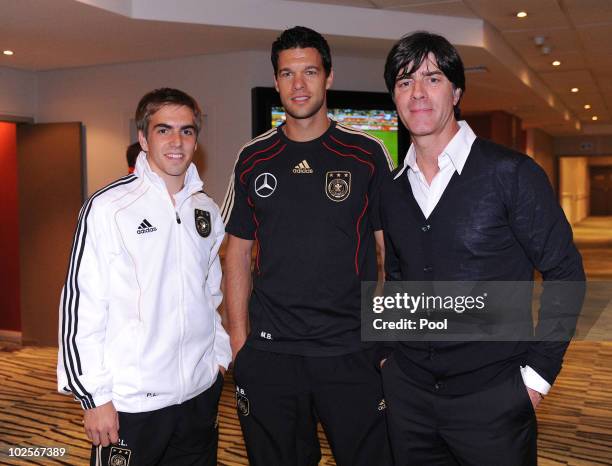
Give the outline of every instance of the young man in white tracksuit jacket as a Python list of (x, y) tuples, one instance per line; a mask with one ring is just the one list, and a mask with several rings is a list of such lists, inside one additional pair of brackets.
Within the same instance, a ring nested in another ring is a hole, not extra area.
[(136, 113), (139, 141), (143, 149), (137, 160), (135, 172), (114, 182), (92, 195), (80, 212), (60, 307), (58, 385), (59, 391), (72, 393), (84, 409), (84, 427), (92, 446), (91, 464), (133, 465), (168, 464), (216, 465), (217, 436), (217, 407), (223, 383), (223, 375), (231, 359), (229, 340), (216, 309), (223, 298), (220, 289), (221, 273), (218, 251), (225, 233), (217, 205), (202, 191), (202, 184), (192, 160), (200, 127), (201, 111), (193, 98), (178, 90), (165, 88), (153, 91), (142, 98)]

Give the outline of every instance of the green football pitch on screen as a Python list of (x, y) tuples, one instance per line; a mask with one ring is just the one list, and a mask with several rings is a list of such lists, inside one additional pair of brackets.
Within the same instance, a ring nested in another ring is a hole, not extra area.
[(381, 140), (387, 149), (393, 161), (395, 168), (398, 164), (398, 144), (397, 131), (370, 130), (366, 130), (367, 133)]

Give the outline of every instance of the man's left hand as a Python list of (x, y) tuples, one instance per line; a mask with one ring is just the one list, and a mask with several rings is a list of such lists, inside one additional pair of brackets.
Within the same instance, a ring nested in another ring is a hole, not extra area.
[(526, 387), (527, 391), (533, 407), (534, 411), (543, 398), (543, 396), (538, 392), (528, 387)]

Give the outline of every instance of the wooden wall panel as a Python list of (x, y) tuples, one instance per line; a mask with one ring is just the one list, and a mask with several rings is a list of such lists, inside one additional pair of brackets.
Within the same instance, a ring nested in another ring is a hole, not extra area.
[(19, 214), (20, 236), (20, 267), (22, 338), (25, 344), (57, 345), (58, 307), (61, 290), (66, 273), (70, 248), (78, 214), (83, 199), (82, 172), (82, 138), (81, 123), (51, 123), (32, 125), (19, 125), (18, 130)]

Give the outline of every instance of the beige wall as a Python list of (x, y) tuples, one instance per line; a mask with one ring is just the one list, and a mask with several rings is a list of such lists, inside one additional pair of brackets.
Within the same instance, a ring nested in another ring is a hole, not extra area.
[(40, 73), (39, 84), (39, 105), (38, 122), (81, 121), (85, 127), (87, 163), (87, 190), (90, 194), (120, 176), (126, 174), (125, 149), (130, 142), (130, 121), (140, 97), (152, 89), (162, 87), (177, 87), (193, 95), (201, 104), (204, 114), (200, 145), (204, 152), (204, 170), (205, 188), (219, 203), (224, 193), (228, 176), (234, 161), (236, 151), (250, 134), (250, 74), (248, 53), (213, 55), (163, 61), (103, 66)]
[(23, 71), (4, 67), (0, 67), (0, 117), (4, 116), (34, 118), (37, 112), (37, 83), (38, 81), (36, 72)]
[(589, 162), (587, 157), (560, 157), (560, 197), (562, 207), (568, 219), (572, 225), (584, 219), (589, 213), (589, 195), (590, 191), (589, 174), (588, 168)]
[[(130, 142), (130, 122), (139, 98), (149, 90), (163, 86), (177, 87), (191, 94), (201, 103), (205, 115), (200, 145), (204, 151), (204, 169), (202, 174), (205, 182), (205, 189), (218, 203), (222, 202), (238, 150), (251, 136), (251, 88), (257, 86), (273, 86), (273, 74), (268, 52), (254, 51), (192, 57), (172, 60), (101, 66), (44, 72), (39, 73), (37, 122), (81, 121), (85, 125), (87, 165), (87, 190), (89, 194), (127, 172), (124, 158), (125, 148)], [(335, 78), (334, 89), (385, 91), (382, 75), (383, 60), (366, 59), (350, 57), (334, 57)]]

